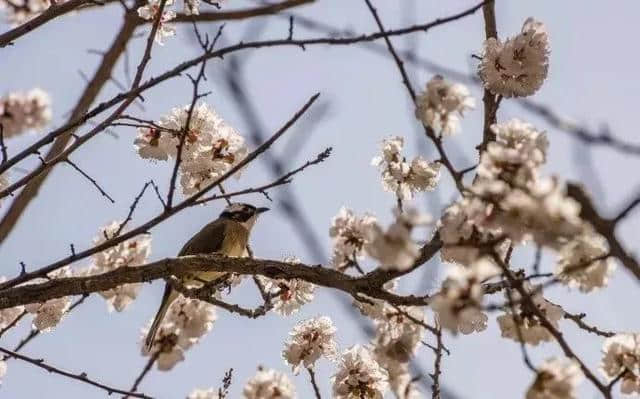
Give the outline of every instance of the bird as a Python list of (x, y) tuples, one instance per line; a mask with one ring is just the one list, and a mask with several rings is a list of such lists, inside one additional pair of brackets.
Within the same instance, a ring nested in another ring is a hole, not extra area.
[[(185, 244), (177, 256), (217, 253), (231, 257), (241, 257), (245, 255), (250, 233), (259, 215), (270, 209), (263, 207), (258, 208), (252, 205), (244, 203), (231, 203), (225, 208), (217, 219), (206, 225)], [(164, 317), (172, 302), (178, 297), (179, 293), (167, 283), (163, 294), (162, 301), (145, 340), (145, 347), (149, 352), (152, 348), (157, 331)], [(195, 281), (208, 282), (220, 277), (226, 273), (211, 271), (203, 271), (194, 276), (195, 280), (182, 281), (189, 283)]]

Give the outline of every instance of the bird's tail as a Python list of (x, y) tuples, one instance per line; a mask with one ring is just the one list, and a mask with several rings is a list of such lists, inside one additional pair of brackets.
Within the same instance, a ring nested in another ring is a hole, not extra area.
[(155, 317), (147, 335), (145, 339), (145, 347), (149, 352), (153, 345), (156, 333), (161, 324), (168, 309), (171, 304), (179, 294), (167, 283), (160, 307)]

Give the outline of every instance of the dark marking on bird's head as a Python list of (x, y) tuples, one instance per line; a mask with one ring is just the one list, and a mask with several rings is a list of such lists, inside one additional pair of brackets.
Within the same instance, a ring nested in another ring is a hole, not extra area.
[(260, 214), (270, 209), (267, 208), (257, 208), (252, 205), (244, 203), (233, 203), (228, 205), (221, 214), (220, 217), (236, 221), (241, 223), (246, 222)]

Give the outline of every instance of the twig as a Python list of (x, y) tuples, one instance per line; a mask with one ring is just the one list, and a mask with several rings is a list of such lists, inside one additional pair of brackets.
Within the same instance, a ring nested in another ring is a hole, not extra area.
[(440, 399), (440, 377), (442, 373), (441, 363), (444, 346), (443, 344), (441, 326), (438, 324), (436, 327), (437, 331), (436, 338), (436, 347), (434, 351), (435, 355), (434, 364), (434, 372), (430, 375), (432, 379), (432, 384), (431, 388), (432, 392), (432, 399)]
[(312, 384), (316, 399), (322, 399), (321, 396), (319, 388), (317, 384), (314, 370), (310, 367), (306, 367), (309, 374), (311, 384)]
[(81, 169), (78, 165), (71, 161), (72, 160), (67, 159), (65, 162), (71, 166), (94, 185), (98, 191), (112, 203), (115, 203), (115, 200), (99, 185), (97, 181)]
[(60, 375), (97, 387), (106, 391), (110, 395), (114, 393), (140, 398), (149, 399), (152, 398), (144, 394), (131, 392), (112, 387), (88, 378), (87, 374), (83, 372), (78, 374), (76, 374), (63, 370), (45, 363), (43, 359), (35, 359), (4, 348), (0, 347), (0, 352), (1, 352), (9, 356), (26, 362), (48, 371), (48, 372)]
[(2, 123), (0, 123), (0, 148), (2, 155), (2, 163), (6, 162), (8, 157), (7, 154), (7, 146), (5, 145), (4, 138), (4, 127)]
[(145, 377), (151, 369), (158, 357), (160, 352), (154, 352), (150, 357), (148, 361), (141, 372), (135, 380), (134, 383), (129, 391), (122, 399), (126, 399), (132, 396), (137, 396), (136, 392), (140, 384)]
[(114, 237), (119, 235), (125, 227), (128, 222), (132, 220), (132, 216), (140, 200), (143, 196), (145, 192), (148, 187), (153, 181), (147, 181), (144, 185), (140, 192), (135, 198), (130, 206), (128, 214), (124, 220), (119, 226), (117, 230), (114, 234)]
[(615, 335), (615, 332), (605, 331), (600, 329), (595, 326), (591, 326), (584, 322), (583, 318), (587, 317), (585, 313), (574, 314), (564, 311), (564, 318), (573, 321), (579, 328), (594, 334), (605, 337), (610, 337)]
[[(487, 149), (488, 142), (495, 141), (496, 136), (491, 127), (495, 122), (500, 101), (490, 90), (485, 88), (483, 97), (484, 111), (484, 117), (483, 138), (481, 143), (477, 148), (480, 153)], [(485, 25), (485, 33), (486, 39), (497, 38), (497, 33), (495, 11), (495, 0), (487, 0), (483, 6), (483, 14)]]

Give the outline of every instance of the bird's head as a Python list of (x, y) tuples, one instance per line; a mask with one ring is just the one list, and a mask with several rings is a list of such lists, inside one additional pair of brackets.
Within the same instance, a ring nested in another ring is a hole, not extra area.
[(249, 230), (251, 229), (260, 214), (269, 210), (269, 208), (262, 207), (258, 208), (252, 205), (244, 203), (232, 203), (226, 207), (220, 215), (221, 218), (232, 220), (242, 224), (244, 226)]

